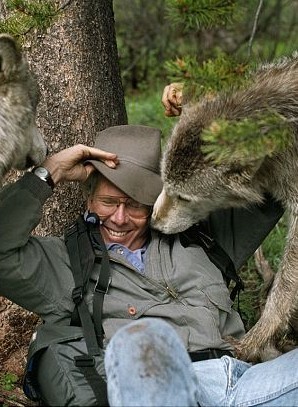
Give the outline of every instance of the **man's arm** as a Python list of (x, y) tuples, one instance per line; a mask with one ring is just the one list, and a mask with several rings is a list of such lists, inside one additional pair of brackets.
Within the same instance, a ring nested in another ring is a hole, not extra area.
[[(39, 222), (41, 214), (41, 208), (46, 199), (53, 193), (46, 183), (32, 173), (28, 173), (16, 183), (3, 188), (0, 194), (0, 229), (1, 233), (0, 246), (0, 256), (5, 255), (8, 251), (16, 249), (26, 244), (32, 230), (36, 227)], [(62, 182), (69, 181), (85, 181), (95, 168), (90, 164), (84, 165), (85, 160), (90, 159), (97, 159), (103, 161), (111, 168), (115, 168), (118, 162), (117, 155), (82, 145), (77, 145), (61, 151), (51, 157), (48, 158), (40, 165), (49, 171), (55, 185)]]
[[(36, 272), (41, 278), (41, 271), (45, 272), (45, 262), (53, 260), (47, 258), (42, 238), (31, 237), (31, 232), (39, 223), (42, 212), (42, 207), (47, 198), (52, 195), (52, 189), (47, 183), (29, 171), (18, 181), (3, 188), (0, 194), (0, 294), (17, 300), (19, 294), (24, 297), (26, 290), (30, 291), (33, 276)], [(117, 165), (117, 155), (80, 145), (62, 151), (45, 160), (42, 165), (50, 171), (55, 184), (65, 181), (84, 181), (93, 170), (92, 165), (84, 165), (85, 159), (99, 159), (105, 162), (112, 168)]]

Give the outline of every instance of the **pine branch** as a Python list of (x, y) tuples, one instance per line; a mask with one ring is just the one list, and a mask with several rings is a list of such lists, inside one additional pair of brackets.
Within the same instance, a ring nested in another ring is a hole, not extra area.
[(210, 28), (216, 26), (224, 26), (232, 22), (234, 19), (235, 12), (237, 8), (237, 4), (236, 0), (199, 0), (201, 1), (193, 0), (166, 0), (167, 11), (167, 15), (173, 25), (182, 26), (185, 31), (194, 30), (192, 29)]
[(246, 118), (240, 121), (229, 121), (222, 119), (215, 121), (206, 129), (202, 133), (202, 138), (203, 142), (202, 151), (205, 155), (206, 160), (210, 160), (217, 164), (230, 164), (236, 162), (243, 165), (247, 164), (254, 160), (262, 159), (266, 156), (271, 156), (277, 152), (283, 151), (291, 142), (291, 132), (289, 123), (282, 117), (276, 113), (273, 112), (255, 117)]
[(247, 79), (247, 75), (246, 74), (249, 68), (249, 65), (239, 61), (223, 53), (218, 53), (216, 58), (204, 61), (201, 65), (198, 65), (197, 59), (191, 56), (187, 56), (184, 58), (178, 58), (174, 61), (167, 61), (165, 67), (168, 73), (171, 82), (184, 82), (184, 92), (183, 103), (186, 103), (192, 100), (198, 100), (203, 94), (212, 94), (236, 86), (244, 84)]
[(0, 32), (6, 32), (16, 37), (23, 36), (33, 29), (45, 29), (51, 25), (53, 21), (57, 16), (59, 12), (55, 5), (50, 1), (22, 0), (7, 0), (6, 3), (7, 8), (10, 12), (10, 15), (7, 19), (0, 22)]

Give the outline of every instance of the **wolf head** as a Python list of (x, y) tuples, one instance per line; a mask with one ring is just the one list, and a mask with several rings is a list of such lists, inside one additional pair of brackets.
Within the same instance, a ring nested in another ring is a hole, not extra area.
[[(152, 218), (152, 226), (166, 233), (175, 233), (185, 230), (193, 224), (205, 218), (212, 212), (221, 208), (246, 206), (252, 203), (261, 203), (265, 191), (272, 193), (272, 189), (288, 189), (283, 185), (284, 181), (297, 176), (291, 173), (291, 164), (287, 163), (288, 172), (281, 182), (275, 182), (276, 172), (284, 171), (285, 163), (275, 150), (273, 153), (249, 157), (244, 161), (227, 159), (217, 163), (206, 154), (206, 142), (202, 136), (203, 130), (208, 129), (222, 119), (229, 123), (238, 123), (248, 118), (254, 123), (262, 114), (266, 115), (273, 112), (280, 124), (281, 128), (289, 126), (291, 134), (297, 139), (298, 127), (298, 54), (294, 54), (292, 58), (263, 66), (252, 75), (252, 79), (245, 87), (218, 94), (212, 98), (205, 96), (198, 102), (186, 105), (178, 122), (174, 128), (164, 152), (161, 167), (163, 189), (154, 206)], [(266, 131), (264, 127), (260, 127), (260, 131), (250, 135), (257, 138)], [(279, 199), (278, 194), (272, 194)], [(294, 153), (292, 159), (287, 161), (293, 161)]]
[(6, 34), (1, 34), (0, 37), (0, 180), (10, 168), (23, 169), (34, 164), (38, 164), (44, 160), (47, 150), (46, 145), (36, 125), (35, 118), (37, 105), (39, 96), (37, 83), (29, 69), (26, 61), (22, 55), (13, 37)]
[(212, 118), (207, 115), (207, 106), (200, 105), (191, 107), (185, 109), (179, 121), (174, 128), (171, 138), (164, 153), (161, 166), (163, 189), (154, 206), (152, 220), (153, 227), (166, 233), (176, 233), (185, 230), (195, 223), (207, 217), (211, 212), (221, 208), (247, 205), (251, 202), (262, 202), (262, 192), (250, 182), (261, 164), (261, 160), (254, 160), (245, 166), (238, 163), (226, 165), (216, 165), (205, 157), (202, 151), (202, 141), (200, 137), (203, 128), (212, 122)]

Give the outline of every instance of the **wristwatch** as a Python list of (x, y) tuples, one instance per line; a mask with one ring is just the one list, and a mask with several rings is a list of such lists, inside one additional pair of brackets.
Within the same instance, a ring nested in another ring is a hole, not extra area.
[(34, 168), (33, 167), (32, 173), (39, 177), (39, 178), (45, 182), (53, 189), (54, 189), (55, 185), (52, 178), (50, 173), (46, 168), (39, 166)]

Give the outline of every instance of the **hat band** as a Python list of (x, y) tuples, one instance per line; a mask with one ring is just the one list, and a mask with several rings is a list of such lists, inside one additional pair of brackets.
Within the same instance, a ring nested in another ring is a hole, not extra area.
[(142, 168), (147, 169), (154, 172), (158, 174), (159, 173), (158, 168), (148, 165), (146, 165), (140, 161), (129, 158), (123, 158), (120, 156), (118, 156), (120, 162), (123, 161), (125, 162), (134, 164)]

